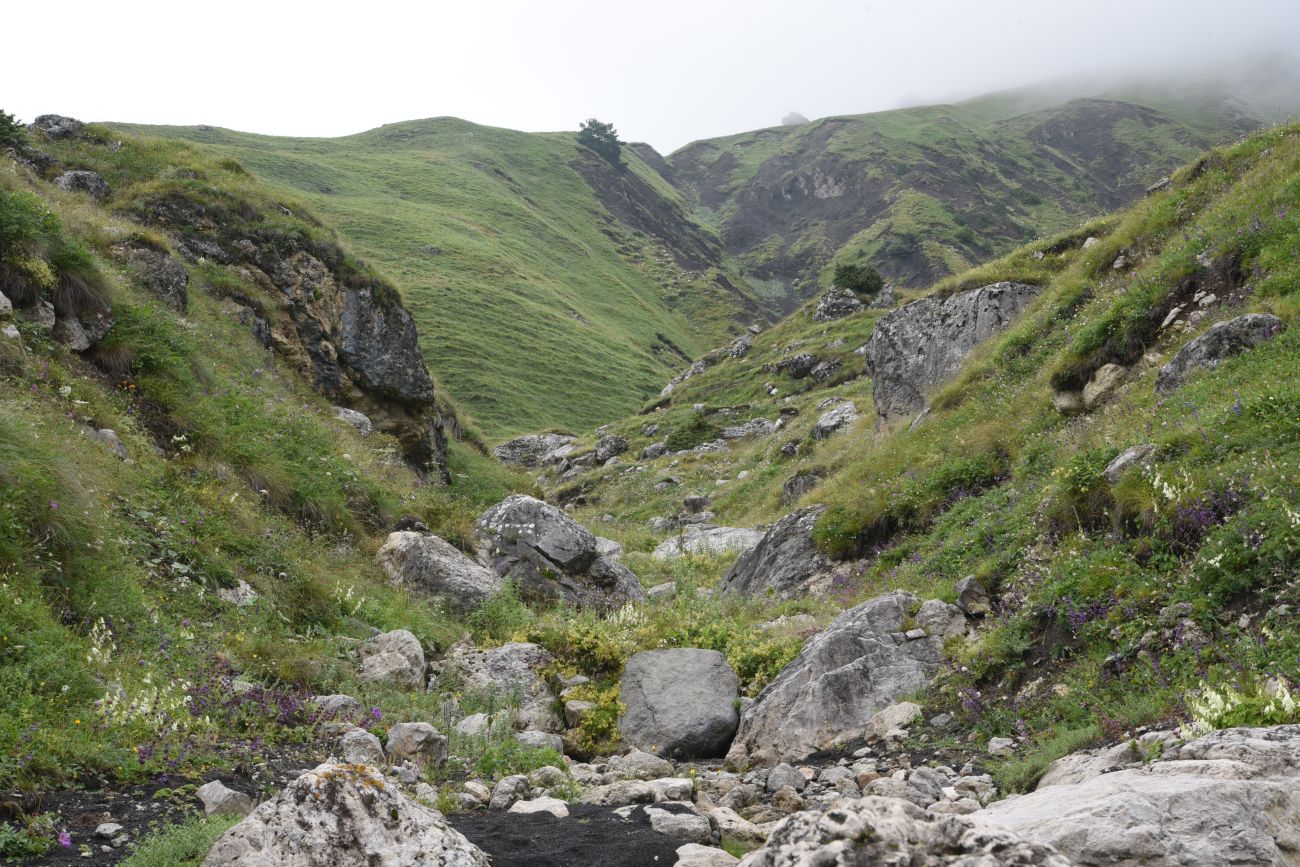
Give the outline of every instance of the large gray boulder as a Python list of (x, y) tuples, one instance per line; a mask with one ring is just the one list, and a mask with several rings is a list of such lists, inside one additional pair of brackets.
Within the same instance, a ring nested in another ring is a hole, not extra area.
[(777, 521), (754, 547), (741, 555), (723, 577), (720, 587), (723, 592), (733, 592), (750, 597), (772, 595), (785, 598), (817, 591), (831, 570), (831, 562), (816, 546), (812, 538), (813, 528), (826, 507), (814, 506), (793, 512)]
[(324, 764), (298, 778), (273, 799), (262, 804), (218, 839), (204, 860), (201, 867), (373, 867), (377, 864), (395, 867), (490, 867), (487, 856), (447, 823), (441, 814), (406, 797), (397, 786), (389, 785), (376, 770), (360, 765)]
[(393, 584), (403, 586), (440, 600), (454, 613), (463, 614), (480, 605), (501, 588), (503, 581), (497, 573), (478, 564), (438, 536), (424, 533), (404, 531), (392, 533), (378, 552), (378, 561)]
[(875, 408), (882, 425), (913, 416), (927, 406), (926, 395), (958, 372), (964, 359), (980, 343), (1005, 329), (1017, 318), (1040, 291), (1039, 287), (1018, 283), (1002, 282), (955, 294), (947, 298), (924, 298), (883, 316), (878, 322), (866, 347), (867, 371), (872, 378)]
[(619, 729), (624, 741), (643, 750), (675, 759), (720, 757), (726, 753), (738, 726), (739, 679), (723, 655), (717, 651), (691, 648), (676, 648), (636, 653), (628, 659), (620, 684), (620, 698), (626, 710), (619, 720)]
[(30, 129), (52, 140), (57, 140), (80, 137), (84, 130), (84, 123), (74, 118), (53, 114), (37, 116), (30, 126)]
[(996, 803), (973, 815), (1054, 847), (1081, 865), (1120, 865), (1124, 867), (1171, 867), (1195, 864), (1300, 865), (1300, 725), (1218, 730), (1181, 746), (1167, 749), (1159, 759), (1139, 768), (1103, 773), (1104, 765), (1093, 764), (1093, 775), (1079, 781), (1046, 786), (1024, 796)]
[(1267, 314), (1249, 314), (1215, 324), (1202, 335), (1182, 347), (1172, 360), (1159, 370), (1156, 381), (1156, 392), (1167, 393), (1181, 386), (1192, 372), (1199, 369), (1214, 369), (1222, 359), (1234, 356), (1271, 339), (1284, 330), (1285, 325), (1278, 317)]
[(443, 660), (440, 678), (450, 678), (460, 683), (461, 691), (495, 696), (499, 702), (518, 702), (516, 721), (517, 728), (549, 732), (563, 731), (563, 723), (555, 709), (556, 696), (540, 672), (553, 660), (550, 653), (540, 646), (529, 643), (511, 643), (486, 650), (479, 650), (465, 642), (449, 648)]
[(552, 433), (521, 436), (501, 444), (493, 450), (493, 455), (503, 463), (530, 468), (542, 467), (567, 455), (575, 438), (571, 436)]
[(745, 552), (756, 546), (764, 537), (765, 533), (761, 530), (727, 527), (701, 527), (697, 525), (687, 525), (680, 534), (672, 537), (659, 544), (652, 552), (652, 557), (657, 560), (673, 559), (688, 554), (705, 554), (714, 555), (732, 552)]
[(561, 601), (580, 607), (610, 607), (645, 598), (644, 592), (637, 577), (617, 560), (599, 554), (596, 537), (558, 508), (526, 495), (514, 495), (484, 512), (476, 526), (482, 556), (499, 575), (517, 582), (526, 597), (548, 601)]
[(868, 601), (845, 612), (821, 632), (809, 639), (800, 653), (743, 713), (728, 762), (743, 765), (755, 751), (773, 749), (790, 762), (800, 760), (819, 750), (863, 736), (875, 714), (903, 696), (923, 688), (938, 668), (942, 657), (943, 640), (938, 636), (907, 638), (903, 628), (918, 606), (918, 598), (901, 590)]
[(932, 816), (916, 804), (896, 798), (866, 797), (840, 801), (824, 811), (812, 810), (792, 814), (775, 825), (764, 847), (740, 860), (740, 867), (915, 867), (959, 867), (1070, 867), (1071, 862), (1051, 847), (962, 816)]
[(842, 318), (865, 309), (866, 305), (850, 290), (833, 285), (819, 300), (813, 316), (814, 320), (820, 322), (831, 322)]

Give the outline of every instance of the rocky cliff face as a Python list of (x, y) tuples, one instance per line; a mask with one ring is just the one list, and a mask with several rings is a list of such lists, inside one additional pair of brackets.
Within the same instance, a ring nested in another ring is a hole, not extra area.
[(181, 253), (193, 261), (206, 260), (226, 265), (262, 291), (263, 299), (231, 293), (234, 311), (260, 338), (310, 379), (316, 389), (334, 401), (365, 413), (380, 430), (397, 438), (409, 463), (443, 473), (447, 438), (437, 410), (434, 384), (421, 355), (415, 323), (393, 287), (372, 274), (333, 243), (314, 237), (303, 225), (282, 219), (294, 217), (287, 210), (273, 218), (251, 204), (225, 195), (199, 198), (190, 193), (167, 189), (134, 202), (132, 212), (141, 221), (169, 232)]
[(1038, 293), (1039, 287), (1024, 284), (1003, 282), (959, 293), (947, 298), (928, 297), (889, 313), (879, 321), (866, 348), (867, 369), (873, 379), (873, 394), (877, 415), (883, 425), (915, 415), (925, 407), (927, 393), (953, 376), (974, 347), (1011, 324)]

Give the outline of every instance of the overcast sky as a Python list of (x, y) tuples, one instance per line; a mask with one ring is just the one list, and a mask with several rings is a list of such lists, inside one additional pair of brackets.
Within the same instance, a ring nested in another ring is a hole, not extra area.
[(393, 121), (445, 115), (525, 130), (571, 129), (589, 115), (613, 122), (625, 140), (646, 140), (666, 153), (691, 140), (777, 124), (790, 109), (812, 118), (947, 100), (1068, 74), (1180, 68), (1300, 45), (1300, 0), (1091, 0), (1086, 4), (1041, 0), (744, 0), (663, 0), (656, 2), (521, 0), (314, 2), (67, 0), (55, 4), (7, 3), (0, 54), (0, 107), (27, 120), (40, 113), (62, 113), (88, 120), (214, 125), (270, 134), (334, 136), (357, 132)]

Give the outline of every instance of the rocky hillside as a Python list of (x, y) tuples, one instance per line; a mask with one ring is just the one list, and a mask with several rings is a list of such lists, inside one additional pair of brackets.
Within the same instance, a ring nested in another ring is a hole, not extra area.
[(625, 147), (626, 171), (619, 171), (578, 144), (572, 134), (529, 134), (441, 118), (390, 125), (340, 139), (291, 139), (252, 135), (205, 127), (120, 127), (131, 132), (192, 141), (218, 158), (232, 158), (280, 193), (302, 201), (337, 227), (355, 251), (396, 279), (419, 326), (424, 356), (451, 392), (490, 437), (562, 425), (583, 429), (632, 410), (681, 364), (753, 322), (769, 322), (774, 308), (755, 296), (724, 257), (717, 235), (695, 222), (681, 196), (637, 154), (653, 151)]
[(0, 174), (0, 857), (47, 864), (264, 865), (442, 864), (793, 867), (798, 864), (1293, 864), (1300, 813), (1298, 438), (1300, 434), (1300, 125), (1269, 129), (1190, 161), (1137, 204), (924, 288), (865, 300), (833, 288), (770, 329), (746, 329), (665, 381), (642, 410), (577, 436), (553, 432), (516, 438), (485, 455), (412, 350), (422, 333), (382, 273), (354, 258), (311, 209), (208, 149), (43, 117)]
[(1210, 144), (1229, 141), (1261, 123), (1226, 99), (1207, 107), (1187, 96), (1144, 102), (1092, 97), (1065, 101), (1028, 92), (991, 97), (962, 104), (918, 107), (865, 115), (832, 117), (797, 126), (777, 127), (689, 144), (669, 157), (673, 180), (720, 229), (726, 251), (737, 257), (747, 275), (783, 288), (794, 305), (827, 282), (825, 269), (831, 261), (869, 261), (897, 285), (919, 287), (1136, 199), (1145, 188)]

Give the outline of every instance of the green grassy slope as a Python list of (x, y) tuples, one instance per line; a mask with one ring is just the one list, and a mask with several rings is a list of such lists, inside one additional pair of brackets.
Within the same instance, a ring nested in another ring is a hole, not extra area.
[[(699, 354), (745, 323), (764, 319), (764, 312), (723, 260), (715, 238), (692, 222), (679, 194), (629, 148), (624, 150), (630, 173), (624, 179), (576, 145), (571, 134), (528, 134), (445, 118), (396, 124), (340, 139), (276, 138), (198, 127), (120, 127), (200, 143), (215, 154), (235, 157), (256, 176), (306, 202), (340, 230), (357, 252), (395, 278), (420, 327), (422, 346), (430, 366), (490, 437), (560, 426), (584, 429), (634, 408), (688, 357)], [(592, 187), (604, 183), (614, 200), (643, 206), (643, 221), (614, 219)]]
[[(870, 334), (880, 311), (866, 311), (830, 324), (815, 323), (806, 308), (757, 338), (748, 356), (723, 362), (679, 385), (667, 407), (614, 424), (636, 450), (689, 423), (701, 403), (711, 423), (728, 423), (797, 410), (784, 430), (723, 452), (603, 470), (553, 491), (580, 504), (579, 517), (613, 514), (619, 521), (601, 531), (645, 551), (664, 538), (649, 531), (648, 518), (678, 512), (683, 494), (709, 493), (720, 524), (740, 526), (769, 521), (793, 507), (779, 502), (782, 484), (797, 472), (818, 472), (824, 480), (802, 499), (829, 507), (817, 527), (818, 544), (842, 562), (841, 605), (899, 587), (951, 599), (956, 581), (974, 574), (994, 592), (996, 612), (968, 647), (953, 648), (948, 671), (926, 698), (927, 711), (947, 708), (981, 736), (1022, 736), (1022, 752), (997, 772), (1012, 789), (1030, 786), (1049, 760), (1090, 741), (1119, 737), (1133, 726), (1171, 719), (1211, 725), (1296, 721), (1296, 713), (1270, 700), (1270, 681), (1295, 691), (1300, 681), (1297, 569), (1300, 562), (1300, 262), (1300, 125), (1264, 131), (1177, 172), (1171, 188), (1128, 209), (939, 283), (930, 290), (944, 294), (1001, 280), (1033, 281), (1045, 289), (1019, 323), (975, 352), (957, 378), (933, 395), (933, 414), (914, 431), (876, 432), (863, 360), (853, 352)], [(1184, 344), (1212, 324), (1248, 312), (1272, 312), (1287, 324), (1283, 334), (1164, 395), (1154, 393), (1155, 372)], [(1152, 332), (1152, 311), (1163, 311), (1180, 287), (1207, 274), (1205, 262), (1239, 257), (1245, 284), (1192, 328)], [(1117, 359), (1130, 367), (1116, 398), (1084, 416), (1065, 417), (1052, 408), (1053, 386), (1077, 386), (1080, 374)], [(817, 443), (808, 435), (822, 399), (849, 397), (864, 413), (852, 433)], [(797, 351), (843, 362), (835, 377), (821, 385), (761, 369)], [(1155, 463), (1110, 485), (1100, 472), (1121, 450), (1142, 442), (1156, 445)], [(1226, 709), (1212, 710), (1200, 700), (1207, 688), (1228, 697)], [(1138, 260), (1131, 272), (1110, 267), (1121, 249)], [(779, 451), (789, 441), (799, 444), (794, 458)], [(1081, 241), (1091, 234), (1101, 242), (1084, 251)]]
[[(481, 508), (528, 484), (460, 441), (450, 446), (451, 487), (430, 484), (400, 462), (397, 441), (377, 432), (363, 439), (282, 359), (263, 347), (230, 310), (232, 292), (256, 298), (261, 290), (237, 269), (208, 262), (189, 265), (189, 308), (183, 315), (163, 305), (115, 257), (113, 247), (131, 239), (167, 251), (172, 240), (119, 216), (162, 184), (186, 183), (196, 196), (228, 194), (245, 208), (277, 213), (280, 227), (325, 234), (296, 200), (294, 219), (274, 210), (279, 199), (241, 173), (176, 142), (126, 140), (116, 149), (105, 139), (41, 145), (55, 165), (95, 165), (115, 187), (107, 210), (78, 193), (65, 193), (7, 157), (0, 175), (0, 284), (19, 303), (90, 287), (106, 298), (115, 321), (103, 343), (85, 354), (71, 353), (21, 313), (13, 320), (20, 337), (0, 336), (0, 789), (31, 793), (66, 786), (87, 773), (125, 781), (233, 764), (271, 744), (314, 737), (310, 693), (366, 687), (350, 683), (340, 655), (346, 642), (368, 636), (369, 624), (410, 629), (432, 647), (457, 639), (461, 629), (435, 607), (391, 585), (373, 554), (399, 516), (416, 515), (463, 545)], [(218, 600), (217, 592), (243, 581), (261, 597), (247, 608)], [(39, 815), (40, 797), (8, 804), (5, 819)], [(117, 431), (125, 458), (89, 436), (99, 427)]]
[(832, 260), (865, 260), (900, 285), (921, 286), (1002, 253), (1033, 238), (1048, 235), (1133, 200), (1149, 184), (1209, 145), (1227, 141), (1259, 124), (1225, 102), (1181, 100), (1135, 103), (1112, 99), (1077, 99), (1062, 103), (1060, 97), (1013, 92), (955, 105), (926, 106), (864, 115), (827, 118), (797, 127), (773, 128), (690, 144), (668, 157), (676, 180), (700, 206), (703, 217), (719, 223), (726, 247), (755, 280), (785, 285), (795, 299), (826, 283)]

